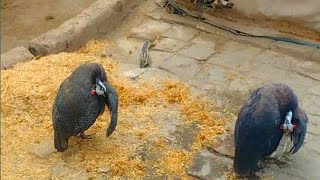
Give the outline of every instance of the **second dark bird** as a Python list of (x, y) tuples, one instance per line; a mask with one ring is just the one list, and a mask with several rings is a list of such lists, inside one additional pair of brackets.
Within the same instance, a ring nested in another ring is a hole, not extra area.
[(258, 166), (258, 162), (264, 158), (272, 154), (277, 148), (284, 134), (291, 136), (292, 146), (288, 153), (295, 154), (302, 146), (306, 135), (308, 118), (306, 114), (299, 106), (297, 97), (290, 87), (284, 84), (276, 83), (262, 86), (253, 92), (241, 108), (235, 127), (235, 157), (233, 166), (235, 171), (238, 175), (249, 175), (260, 169)]

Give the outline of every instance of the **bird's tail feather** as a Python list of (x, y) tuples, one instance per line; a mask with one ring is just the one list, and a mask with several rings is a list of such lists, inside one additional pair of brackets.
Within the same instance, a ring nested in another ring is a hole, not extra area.
[(107, 96), (106, 101), (105, 101), (108, 107), (111, 114), (111, 120), (109, 126), (107, 130), (107, 137), (111, 135), (114, 131), (116, 129), (117, 123), (118, 105), (118, 95), (116, 91), (113, 87), (113, 86), (109, 84), (108, 83), (106, 87), (108, 88), (107, 92)]
[(293, 117), (293, 118), (297, 120), (297, 127), (294, 129), (292, 134), (291, 135), (291, 140), (293, 143), (293, 145), (289, 152), (289, 153), (293, 154), (297, 152), (300, 149), (304, 142), (306, 134), (307, 128), (308, 118), (305, 112), (299, 108), (298, 108)]

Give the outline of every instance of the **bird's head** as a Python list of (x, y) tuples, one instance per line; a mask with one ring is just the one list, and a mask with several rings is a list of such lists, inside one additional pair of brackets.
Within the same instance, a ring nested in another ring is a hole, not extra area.
[(301, 147), (303, 145), (307, 129), (308, 118), (305, 112), (299, 107), (292, 113), (291, 111), (287, 114), (285, 122), (281, 127), (281, 128), (286, 136), (291, 136), (292, 146), (289, 151), (289, 153), (295, 154)]
[(106, 97), (107, 89), (105, 83), (101, 81), (102, 80), (98, 77), (97, 79), (96, 77), (96, 82), (93, 86), (90, 93), (92, 95), (97, 95)]
[(292, 115), (293, 117), (292, 111), (289, 111), (286, 115), (285, 119), (284, 124), (282, 124), (280, 128), (282, 129), (285, 135), (288, 135), (293, 132), (293, 131), (297, 126), (297, 125), (292, 123)]

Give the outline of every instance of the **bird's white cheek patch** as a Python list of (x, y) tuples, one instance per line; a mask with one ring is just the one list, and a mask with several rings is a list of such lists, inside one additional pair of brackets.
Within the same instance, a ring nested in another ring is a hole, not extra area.
[(104, 95), (104, 91), (103, 91), (99, 88), (97, 88), (96, 91), (97, 94), (100, 95)]
[(104, 84), (99, 80), (98, 84), (96, 86), (96, 93), (99, 95), (103, 95), (104, 97), (106, 90), (106, 88)]

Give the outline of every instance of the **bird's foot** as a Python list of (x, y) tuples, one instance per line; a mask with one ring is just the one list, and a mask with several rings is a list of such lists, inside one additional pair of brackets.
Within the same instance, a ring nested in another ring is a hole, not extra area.
[(83, 132), (81, 134), (80, 132), (79, 138), (86, 139), (92, 139), (94, 137), (95, 133), (91, 134), (88, 135)]

